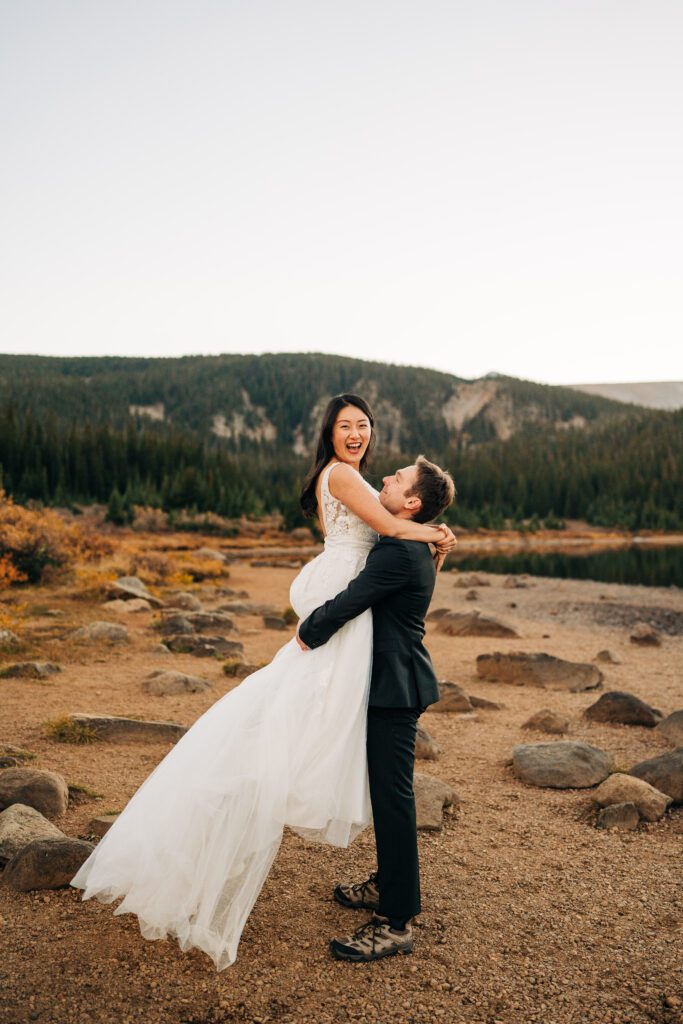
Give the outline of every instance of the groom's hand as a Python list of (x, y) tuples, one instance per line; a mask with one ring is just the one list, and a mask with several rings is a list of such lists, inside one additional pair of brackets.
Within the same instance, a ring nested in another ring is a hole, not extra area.
[(299, 635), (298, 629), (296, 635), (296, 640), (298, 644), (302, 651), (307, 651), (311, 649), (302, 641)]

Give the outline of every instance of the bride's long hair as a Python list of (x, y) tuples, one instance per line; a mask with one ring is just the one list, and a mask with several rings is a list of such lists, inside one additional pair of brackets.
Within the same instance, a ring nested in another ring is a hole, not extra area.
[(307, 475), (300, 494), (300, 504), (305, 517), (310, 518), (317, 514), (316, 484), (319, 475), (335, 454), (332, 439), (333, 428), (339, 412), (343, 407), (351, 405), (362, 411), (367, 417), (371, 427), (371, 436), (366, 450), (360, 462), (360, 471), (363, 471), (374, 449), (376, 441), (373, 412), (367, 402), (359, 396), (352, 393), (343, 393), (332, 397), (325, 410), (318, 439), (314, 463)]

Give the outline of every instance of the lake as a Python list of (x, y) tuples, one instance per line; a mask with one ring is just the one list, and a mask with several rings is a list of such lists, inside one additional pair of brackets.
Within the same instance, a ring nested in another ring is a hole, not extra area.
[(577, 579), (588, 579), (608, 583), (637, 584), (652, 586), (683, 586), (683, 545), (655, 546), (635, 544), (628, 547), (606, 548), (585, 553), (561, 551), (544, 552), (534, 551), (516, 551), (509, 554), (495, 553), (465, 553), (449, 556), (446, 565), (447, 569), (464, 571), (480, 571), (504, 574), (522, 574)]

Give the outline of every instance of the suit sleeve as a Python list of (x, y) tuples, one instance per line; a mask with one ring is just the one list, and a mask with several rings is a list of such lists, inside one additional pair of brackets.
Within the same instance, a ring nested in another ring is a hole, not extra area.
[(301, 639), (311, 649), (321, 646), (339, 629), (347, 622), (405, 585), (410, 580), (410, 556), (404, 544), (393, 538), (383, 538), (369, 553), (365, 567), (350, 583), (346, 589), (316, 609), (300, 624), (298, 632)]

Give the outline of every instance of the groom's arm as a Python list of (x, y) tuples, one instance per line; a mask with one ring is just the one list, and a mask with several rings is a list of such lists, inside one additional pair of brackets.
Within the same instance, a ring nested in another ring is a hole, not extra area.
[(402, 541), (387, 537), (378, 542), (369, 554), (364, 569), (350, 583), (346, 589), (313, 611), (299, 626), (298, 635), (305, 645), (312, 649), (323, 645), (344, 624), (409, 582), (411, 573), (409, 550)]

